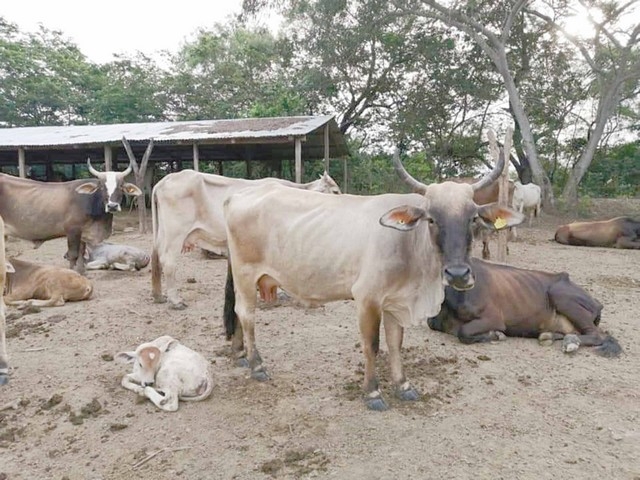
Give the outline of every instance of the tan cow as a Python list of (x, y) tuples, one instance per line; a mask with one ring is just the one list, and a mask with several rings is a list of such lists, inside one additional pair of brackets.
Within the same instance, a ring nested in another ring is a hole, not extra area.
[[(6, 309), (4, 299), (0, 296), (0, 386), (8, 383), (9, 378), (8, 357), (6, 343)], [(4, 293), (5, 287), (7, 267), (5, 257), (5, 246), (4, 221), (0, 215), (0, 288)]]
[(178, 411), (179, 400), (190, 401), (198, 401), (206, 399), (211, 394), (214, 385), (208, 361), (200, 354), (182, 344), (177, 340), (169, 336), (162, 336), (150, 342), (139, 345), (135, 351), (121, 352), (116, 355), (117, 360), (133, 364), (133, 372), (125, 375), (122, 379), (121, 383), (123, 387), (149, 399), (159, 408), (166, 411)]
[(75, 271), (65, 268), (34, 263), (18, 259), (13, 257), (9, 262), (13, 267), (14, 271), (7, 276), (7, 285), (4, 297), (6, 304), (23, 308), (30, 306), (45, 307), (64, 305), (66, 301), (79, 301), (88, 299), (92, 295), (93, 286), (89, 280)]
[[(163, 303), (168, 299), (171, 308), (182, 309), (187, 306), (178, 293), (175, 276), (177, 262), (180, 254), (190, 251), (197, 246), (218, 254), (226, 254), (227, 242), (223, 211), (223, 201), (231, 194), (248, 187), (279, 184), (300, 189), (339, 194), (340, 190), (336, 183), (326, 172), (316, 181), (306, 184), (297, 184), (286, 180), (271, 178), (252, 180), (232, 178), (186, 170), (165, 176), (154, 186), (152, 196), (153, 245), (152, 260), (152, 295), (156, 303)], [(162, 294), (161, 279), (163, 271), (167, 285), (167, 297)]]
[(314, 305), (345, 299), (355, 299), (365, 361), (364, 387), (366, 406), (374, 410), (385, 410), (387, 406), (379, 388), (375, 365), (379, 348), (380, 326), (383, 321), (388, 349), (391, 377), (397, 396), (402, 400), (416, 400), (420, 397), (404, 375), (400, 354), (405, 328), (424, 318), (437, 314), (443, 299), (445, 284), (460, 290), (472, 288), (475, 281), (469, 258), (474, 225), (484, 225), (488, 228), (511, 226), (523, 220), (523, 215), (509, 208), (494, 204), (479, 206), (473, 202), (474, 191), (495, 180), (502, 173), (503, 159), (487, 177), (473, 185), (449, 182), (426, 185), (412, 178), (404, 169), (396, 151), (394, 163), (397, 172), (418, 194), (388, 194), (373, 196), (338, 195), (332, 196), (274, 185), (246, 189), (229, 197), (225, 203), (225, 213), (231, 273), (228, 277), (225, 300), (225, 325), (228, 338), (232, 338), (232, 351), (241, 363), (247, 363), (254, 379), (265, 380), (269, 379), (255, 343), (256, 286), (264, 300), (274, 298), (278, 286), (299, 302)]
[(640, 249), (640, 221), (634, 219), (630, 217), (617, 217), (612, 219), (603, 221), (577, 222), (560, 226), (557, 230), (555, 236), (555, 241), (566, 245), (585, 246), (613, 247), (627, 249)]

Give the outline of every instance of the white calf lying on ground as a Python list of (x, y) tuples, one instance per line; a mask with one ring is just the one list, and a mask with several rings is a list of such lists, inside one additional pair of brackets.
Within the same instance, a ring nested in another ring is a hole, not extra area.
[(94, 246), (87, 245), (86, 254), (86, 268), (95, 270), (100, 269), (108, 269), (130, 271), (140, 270), (148, 265), (150, 261), (150, 255), (143, 250), (133, 246), (113, 244), (108, 242), (104, 242)]
[(179, 400), (192, 401), (204, 400), (210, 395), (213, 388), (213, 383), (207, 360), (200, 354), (183, 345), (177, 340), (169, 336), (162, 336), (150, 342), (139, 345), (135, 351), (121, 352), (116, 355), (116, 359), (128, 363), (134, 363), (133, 372), (124, 376), (121, 383), (123, 387), (133, 391), (140, 395), (150, 399), (158, 407), (167, 411), (177, 411)]

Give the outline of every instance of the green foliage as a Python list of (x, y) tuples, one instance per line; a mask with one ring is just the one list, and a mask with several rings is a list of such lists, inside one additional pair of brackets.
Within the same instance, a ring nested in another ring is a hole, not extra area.
[(581, 193), (596, 197), (635, 196), (640, 195), (640, 142), (636, 141), (624, 144), (605, 150), (598, 151), (592, 163), (581, 184)]

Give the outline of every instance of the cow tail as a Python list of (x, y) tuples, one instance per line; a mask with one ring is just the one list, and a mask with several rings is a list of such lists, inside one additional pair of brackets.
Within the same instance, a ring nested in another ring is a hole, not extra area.
[(227, 341), (232, 338), (235, 332), (238, 319), (235, 310), (235, 303), (236, 303), (234, 287), (234, 283), (230, 259), (228, 262), (228, 268), (225, 289), (225, 297), (224, 310), (223, 314), (226, 337)]
[(604, 357), (612, 358), (617, 357), (622, 353), (622, 348), (617, 340), (612, 336), (607, 334), (604, 338), (601, 345), (596, 346), (595, 349), (596, 353)]
[(155, 186), (152, 190), (151, 200), (152, 220), (152, 230), (153, 246), (151, 260), (151, 267), (152, 273), (151, 277), (152, 281), (152, 293), (154, 298), (160, 298), (162, 295), (162, 287), (161, 282), (162, 270), (158, 253), (158, 223), (156, 194), (156, 190)]

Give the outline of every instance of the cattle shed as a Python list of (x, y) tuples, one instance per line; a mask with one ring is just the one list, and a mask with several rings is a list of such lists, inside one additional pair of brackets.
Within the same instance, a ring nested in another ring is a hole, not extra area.
[(251, 161), (272, 162), (274, 172), (280, 171), (283, 159), (295, 162), (295, 181), (302, 182), (305, 161), (324, 159), (327, 170), (331, 159), (342, 158), (346, 177), (346, 157), (348, 153), (346, 142), (333, 116), (297, 116), (287, 117), (160, 122), (99, 125), (57, 126), (0, 128), (0, 169), (26, 177), (35, 168), (46, 171), (45, 179), (52, 179), (54, 167), (67, 166), (65, 170), (72, 170), (71, 177), (76, 178), (76, 167), (83, 168), (88, 157), (96, 164), (104, 163), (107, 170), (124, 169), (129, 162), (122, 138), (128, 141), (137, 160), (140, 161), (152, 138), (153, 149), (149, 159), (150, 165), (168, 161), (174, 171), (190, 167), (199, 171), (203, 162), (213, 163), (218, 173), (223, 174), (224, 163), (230, 161), (246, 161), (249, 177)]

